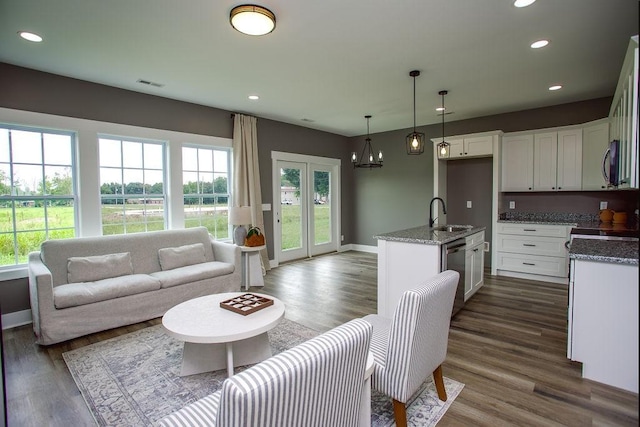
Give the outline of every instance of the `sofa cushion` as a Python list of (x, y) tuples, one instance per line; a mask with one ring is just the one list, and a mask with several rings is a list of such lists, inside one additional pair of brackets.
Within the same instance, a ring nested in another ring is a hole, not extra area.
[(173, 269), (169, 270), (152, 273), (149, 275), (161, 281), (161, 288), (167, 288), (188, 283), (220, 276), (233, 273), (236, 267), (233, 264), (215, 261), (212, 261)]
[(54, 297), (54, 304), (57, 309), (83, 305), (141, 293), (160, 289), (161, 285), (160, 281), (157, 279), (145, 274), (135, 274), (89, 282), (64, 284), (54, 287), (53, 291)]
[(162, 270), (169, 270), (192, 265), (205, 262), (204, 244), (203, 246), (202, 242), (178, 247), (162, 248), (158, 250), (159, 261)]
[(67, 269), (68, 283), (93, 282), (99, 280), (133, 274), (130, 252), (94, 256), (78, 257), (71, 257), (67, 259)]

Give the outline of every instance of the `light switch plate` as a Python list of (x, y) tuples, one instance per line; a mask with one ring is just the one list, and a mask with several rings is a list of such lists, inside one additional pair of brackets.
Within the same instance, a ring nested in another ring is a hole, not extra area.
[(601, 201), (600, 203), (600, 207), (601, 211), (603, 209), (607, 209), (608, 205), (608, 202), (606, 201)]
[(468, 208), (472, 208), (472, 200), (471, 202), (470, 200), (466, 202), (466, 207)]
[(509, 204), (509, 209), (515, 209), (515, 201), (510, 201)]

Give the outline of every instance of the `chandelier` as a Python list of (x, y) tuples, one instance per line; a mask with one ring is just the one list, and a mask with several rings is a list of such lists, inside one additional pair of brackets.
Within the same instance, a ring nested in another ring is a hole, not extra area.
[(352, 152), (351, 158), (354, 168), (378, 168), (382, 167), (383, 160), (383, 156), (382, 151), (378, 151), (377, 158), (374, 156), (374, 152), (371, 143), (371, 139), (369, 135), (369, 119), (373, 116), (369, 115), (364, 116), (367, 121), (367, 135), (363, 149), (358, 159), (357, 152)]
[(412, 78), (413, 76), (413, 132), (406, 136), (406, 144), (407, 154), (412, 155), (418, 155), (424, 153), (425, 138), (425, 134), (420, 132), (416, 132), (416, 101), (415, 78), (420, 75), (420, 71), (414, 70), (409, 73)]

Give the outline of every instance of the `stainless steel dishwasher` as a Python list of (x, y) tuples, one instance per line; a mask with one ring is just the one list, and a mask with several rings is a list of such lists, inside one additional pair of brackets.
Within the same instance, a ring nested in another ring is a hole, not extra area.
[(466, 246), (466, 238), (462, 238), (443, 245), (442, 252), (442, 266), (441, 271), (450, 270), (457, 271), (460, 275), (459, 283), (457, 288), (453, 306), (452, 315), (453, 317), (464, 305), (465, 270)]

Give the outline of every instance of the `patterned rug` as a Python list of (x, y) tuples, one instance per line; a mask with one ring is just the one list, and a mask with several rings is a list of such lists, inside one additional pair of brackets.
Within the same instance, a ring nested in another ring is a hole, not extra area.
[[(226, 376), (226, 370), (181, 377), (179, 373), (182, 355), (182, 342), (167, 336), (161, 325), (157, 325), (64, 353), (63, 357), (98, 426), (155, 426), (160, 419), (178, 409), (219, 389)], [(429, 380), (412, 400), (407, 410), (409, 426), (431, 426), (436, 424), (465, 385), (445, 377), (445, 385), (448, 395), (447, 403), (439, 401), (433, 385)], [(284, 318), (268, 335), (275, 355), (315, 336), (319, 333)], [(372, 426), (394, 426), (391, 399), (373, 390), (372, 395)], [(245, 367), (238, 367), (234, 372), (241, 372)]]

